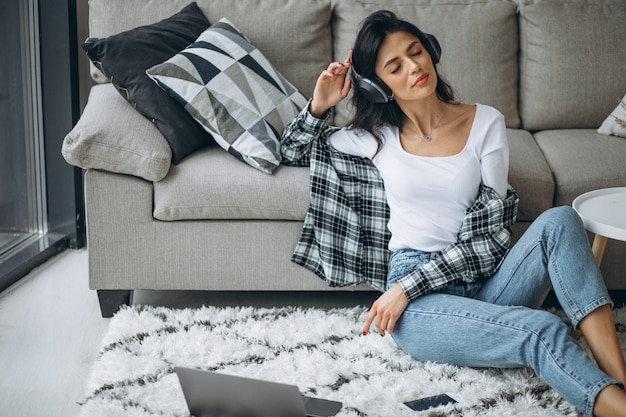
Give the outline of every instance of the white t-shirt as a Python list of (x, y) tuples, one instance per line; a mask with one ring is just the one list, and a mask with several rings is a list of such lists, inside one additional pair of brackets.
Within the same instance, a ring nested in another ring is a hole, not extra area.
[[(502, 197), (506, 196), (509, 153), (504, 118), (495, 108), (477, 104), (476, 113), (466, 145), (459, 154), (443, 157), (426, 157), (411, 154), (403, 150), (397, 127), (384, 127), (381, 132), (384, 144), (381, 151), (371, 160), (383, 177), (390, 213), (388, 227), (392, 236), (389, 243), (389, 250), (412, 249), (432, 252), (441, 250), (457, 241), (457, 235), (468, 208), (475, 200), (481, 181), (498, 192)], [(330, 136), (330, 144), (340, 152), (370, 158), (375, 154), (377, 147), (376, 139), (368, 133), (359, 130), (341, 129)]]

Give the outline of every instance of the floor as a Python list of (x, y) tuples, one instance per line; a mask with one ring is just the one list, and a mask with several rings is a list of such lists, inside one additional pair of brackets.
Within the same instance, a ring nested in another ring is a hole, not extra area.
[[(101, 318), (96, 292), (88, 289), (88, 262), (86, 250), (68, 250), (58, 255), (0, 294), (0, 415), (26, 417), (77, 417), (83, 387), (107, 329), (109, 320)], [(172, 292), (136, 291), (133, 300), (134, 304), (149, 304), (173, 307), (192, 307), (204, 304), (221, 305), (309, 305), (335, 307), (362, 304), (370, 305), (378, 294), (374, 292), (311, 293), (301, 294), (285, 293), (281, 295), (252, 293), (218, 294), (183, 291)]]
[(32, 272), (0, 295), (0, 391), (0, 414), (8, 416), (33, 417), (38, 416), (57, 416), (72, 417), (77, 415), (79, 408), (77, 401), (81, 398), (82, 388), (99, 347), (100, 342), (107, 329), (108, 321), (101, 318), (97, 298), (88, 288), (87, 261), (87, 251), (65, 251)]

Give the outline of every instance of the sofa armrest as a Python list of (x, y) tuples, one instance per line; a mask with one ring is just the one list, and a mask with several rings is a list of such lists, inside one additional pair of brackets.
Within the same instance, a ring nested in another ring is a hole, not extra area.
[[(158, 264), (154, 258), (155, 248), (155, 234), (152, 216), (153, 183), (137, 177), (90, 169), (85, 172), (84, 186), (89, 258), (90, 289), (132, 289), (141, 281), (141, 277), (154, 277)], [(139, 261), (132, 263), (132, 258)]]

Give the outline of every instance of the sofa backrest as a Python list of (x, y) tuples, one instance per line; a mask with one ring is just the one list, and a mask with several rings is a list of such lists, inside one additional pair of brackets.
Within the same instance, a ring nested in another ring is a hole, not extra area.
[[(504, 114), (508, 127), (535, 130), (558, 128), (597, 128), (626, 92), (626, 2), (621, 0), (264, 0), (196, 0), (211, 24), (226, 16), (271, 61), (280, 72), (307, 96), (311, 97), (316, 79), (332, 60), (342, 60), (353, 43), (360, 23), (370, 13), (379, 9), (389, 9), (438, 37), (443, 49), (440, 70), (464, 102), (477, 102), (494, 106)], [(187, 5), (192, 0), (89, 0), (89, 36), (101, 38), (169, 17)], [(346, 105), (339, 105), (336, 112), (335, 123), (344, 125), (351, 117)]]
[[(517, 107), (518, 99), (518, 45), (517, 6), (509, 0), (338, 0), (334, 10), (333, 28), (335, 60), (342, 60), (354, 42), (359, 25), (366, 16), (379, 9), (388, 9), (418, 26), (421, 30), (436, 35), (442, 47), (442, 56), (439, 68), (442, 75), (447, 79), (463, 102), (488, 104), (496, 108), (504, 114), (507, 126), (513, 128), (519, 127), (520, 123)], [(339, 124), (345, 123), (350, 117), (350, 111), (344, 105), (337, 109), (335, 121)]]
[(520, 9), (520, 111), (523, 127), (529, 130), (538, 130), (560, 128), (598, 128), (602, 122), (611, 112), (626, 92), (626, 0), (525, 0)]
[[(218, 22), (223, 17), (228, 18), (269, 60), (273, 65), (307, 97), (311, 97), (316, 78), (332, 59), (332, 50), (330, 20), (331, 16), (331, 0), (265, 0), (261, 1), (241, 0), (195, 0), (211, 24)], [(89, 37), (102, 38), (143, 25), (151, 24), (175, 14), (193, 0), (89, 0)]]

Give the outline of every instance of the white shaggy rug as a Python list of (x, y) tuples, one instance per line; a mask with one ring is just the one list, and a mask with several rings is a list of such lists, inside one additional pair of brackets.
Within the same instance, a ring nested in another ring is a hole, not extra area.
[[(527, 369), (502, 370), (466, 368), (414, 361), (398, 349), (391, 338), (372, 333), (364, 337), (359, 334), (367, 311), (365, 307), (322, 309), (289, 307), (272, 309), (264, 308), (209, 307), (181, 310), (158, 307), (134, 306), (123, 309), (111, 319), (110, 327), (91, 373), (81, 405), (81, 417), (105, 417), (190, 416), (173, 367), (178, 366), (196, 368), (297, 385), (303, 394), (344, 402), (338, 417), (437, 416), (521, 416), (528, 417), (580, 416), (576, 409), (540, 381)], [(440, 393), (448, 393), (459, 402), (416, 413), (403, 406), (402, 402)], [(626, 311), (616, 310), (618, 322), (626, 322)], [(622, 334), (626, 327), (618, 323), (618, 329)]]

